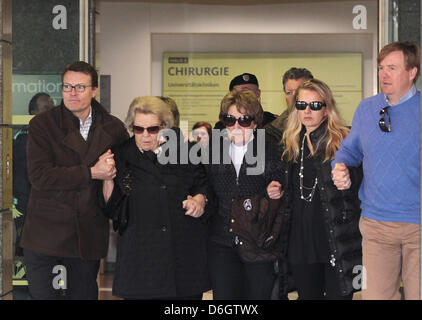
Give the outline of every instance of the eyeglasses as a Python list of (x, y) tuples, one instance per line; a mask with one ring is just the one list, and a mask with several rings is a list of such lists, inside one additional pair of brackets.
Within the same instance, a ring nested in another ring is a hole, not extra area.
[(387, 106), (380, 110), (380, 114), (381, 118), (379, 121), (379, 125), (380, 129), (384, 132), (391, 132), (391, 121), (390, 116), (388, 112), (388, 110), (390, 107), (391, 106)]
[(62, 91), (65, 92), (72, 92), (73, 89), (75, 89), (75, 91), (80, 93), (84, 92), (87, 87), (92, 87), (92, 85), (88, 85), (78, 84), (74, 86), (73, 86), (69, 84), (63, 84), (62, 87)]
[(144, 128), (144, 127), (133, 125), (132, 127), (135, 134), (143, 134), (144, 130), (145, 130), (150, 134), (156, 134), (160, 131), (161, 127), (159, 126), (152, 126)]
[(327, 105), (326, 104), (325, 102), (318, 101), (314, 101), (307, 103), (304, 101), (296, 101), (295, 106), (297, 110), (304, 110), (309, 106), (311, 110), (316, 111), (320, 110)]
[(253, 117), (245, 115), (238, 118), (228, 114), (224, 116), (223, 119), (224, 124), (228, 127), (234, 126), (237, 120), (240, 126), (245, 127), (249, 127), (254, 119)]
[(314, 101), (307, 103), (304, 101), (296, 101), (295, 106), (297, 110), (304, 110), (309, 106), (311, 110), (316, 111), (323, 109), (321, 108), (326, 106), (326, 103), (319, 101)]

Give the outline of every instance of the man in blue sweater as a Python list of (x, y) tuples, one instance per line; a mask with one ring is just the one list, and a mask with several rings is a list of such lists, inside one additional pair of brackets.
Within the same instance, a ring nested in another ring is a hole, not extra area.
[(363, 166), (364, 177), (360, 187), (359, 196), (361, 201), (362, 215), (360, 222), (360, 230), (362, 234), (363, 260), (364, 273), (362, 291), (362, 299), (401, 299), (399, 288), (402, 280), (406, 299), (420, 299), (420, 265), (420, 93), (414, 86), (419, 74), (420, 66), (420, 50), (415, 44), (407, 42), (394, 42), (384, 47), (378, 57), (378, 72), (382, 93), (363, 100), (356, 110), (349, 135), (343, 141), (332, 163), (333, 168), (332, 175), (334, 183), (340, 190), (348, 189), (352, 183), (347, 166)]

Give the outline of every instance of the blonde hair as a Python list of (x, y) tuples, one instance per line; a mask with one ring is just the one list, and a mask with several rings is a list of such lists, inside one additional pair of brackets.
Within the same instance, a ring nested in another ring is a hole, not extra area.
[(170, 128), (174, 126), (174, 119), (171, 111), (166, 103), (159, 98), (154, 96), (144, 96), (140, 97), (134, 98), (130, 105), (125, 121), (125, 123), (129, 131), (133, 133), (133, 123), (136, 113), (149, 114), (155, 114), (159, 118), (160, 124), (164, 128)]
[[(322, 81), (315, 79), (311, 79), (302, 83), (296, 91), (293, 101), (297, 101), (298, 94), (303, 90), (309, 90), (318, 93), (326, 104), (327, 118), (323, 121), (327, 121), (327, 129), (321, 136), (313, 147), (314, 151), (313, 154), (325, 149), (325, 156), (324, 161), (331, 160), (333, 159), (340, 145), (341, 140), (347, 136), (349, 129), (342, 122), (332, 93), (329, 87)], [(285, 147), (282, 157), (290, 161), (296, 162), (300, 149), (299, 145), (300, 133), (302, 129), (302, 123), (301, 123), (298, 110), (295, 108), (290, 114), (287, 121), (286, 129), (283, 134), (282, 142)]]

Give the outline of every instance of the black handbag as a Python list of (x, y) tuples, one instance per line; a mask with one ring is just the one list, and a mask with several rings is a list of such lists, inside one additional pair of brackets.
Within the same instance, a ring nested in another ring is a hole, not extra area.
[(131, 170), (126, 168), (124, 174), (120, 180), (120, 183), (118, 183), (120, 189), (121, 195), (115, 204), (115, 213), (112, 219), (113, 225), (113, 230), (118, 231), (121, 236), (126, 229), (129, 221), (129, 213), (130, 207), (129, 203), (130, 195), (132, 189), (131, 184)]
[(230, 231), (238, 236), (237, 247), (238, 252), (241, 259), (246, 262), (256, 262), (275, 261), (278, 257), (280, 252), (279, 245), (279, 235), (281, 226), (282, 214), (280, 210), (281, 203), (281, 199), (274, 200), (268, 199), (264, 196), (256, 193), (255, 195), (233, 199), (232, 204), (232, 209)]
[(273, 200), (259, 194), (232, 199), (231, 223), (231, 227), (232, 232), (252, 242), (258, 247), (264, 249), (270, 248), (278, 239), (281, 226), (281, 213), (280, 209), (281, 203), (281, 199)]

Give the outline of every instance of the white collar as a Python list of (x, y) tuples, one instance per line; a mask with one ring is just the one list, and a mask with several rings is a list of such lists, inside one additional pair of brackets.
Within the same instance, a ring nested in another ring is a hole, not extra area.
[(90, 105), (90, 111), (88, 117), (84, 120), (86, 121), (82, 121), (80, 118), (79, 120), (81, 125), (84, 125), (88, 119), (92, 119), (92, 108)]

